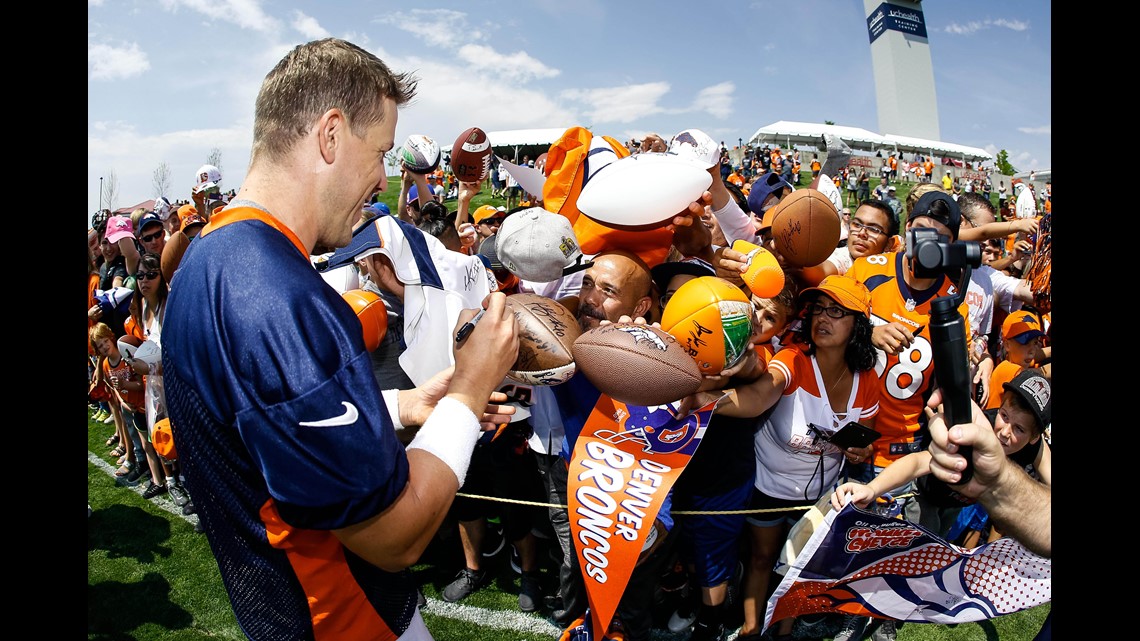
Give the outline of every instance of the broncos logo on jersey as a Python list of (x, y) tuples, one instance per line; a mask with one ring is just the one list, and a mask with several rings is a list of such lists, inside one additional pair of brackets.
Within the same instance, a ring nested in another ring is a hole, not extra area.
[[(596, 436), (613, 444), (632, 442), (640, 444), (643, 452), (664, 454), (679, 453), (693, 454), (703, 435), (707, 426), (696, 413), (680, 418), (674, 417), (669, 405), (661, 405), (649, 407), (630, 405), (626, 405), (624, 410), (619, 408), (617, 414), (619, 430), (601, 430), (594, 432)], [(677, 403), (671, 405), (676, 410)]]

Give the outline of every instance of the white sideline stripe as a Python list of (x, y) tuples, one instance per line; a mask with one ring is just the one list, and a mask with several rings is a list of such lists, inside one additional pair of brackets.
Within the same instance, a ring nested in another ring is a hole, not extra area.
[[(164, 494), (150, 500), (159, 508), (194, 525), (198, 524), (198, 518), (196, 514), (190, 515), (182, 515), (182, 508), (178, 506), (169, 498), (169, 494)], [(116, 469), (99, 456), (89, 451), (88, 456), (89, 462), (106, 472), (112, 479), (117, 480), (114, 475)], [(135, 486), (121, 486), (140, 495), (144, 492), (150, 479), (149, 473)]]
[[(475, 624), (481, 627), (513, 631), (523, 634), (534, 634), (536, 639), (557, 639), (562, 630), (540, 615), (502, 610), (493, 610), (454, 603), (448, 603), (439, 599), (427, 598), (427, 604), (421, 612), (436, 616)], [(179, 518), (196, 525), (198, 521), (197, 515), (183, 515), (180, 508), (170, 499), (168, 493), (151, 500), (155, 505)], [(651, 640), (656, 641), (681, 641), (686, 638), (687, 632), (676, 633), (654, 628), (651, 633)], [(89, 451), (88, 456), (89, 462), (105, 472), (114, 480), (115, 468), (99, 456)], [(123, 486), (141, 495), (145, 489), (146, 482), (141, 480), (135, 487)], [(727, 637), (730, 641), (736, 637), (734, 632)], [(530, 641), (521, 637), (518, 641)]]
[(540, 616), (519, 612), (492, 610), (448, 602), (428, 597), (426, 606), (421, 610), (425, 613), (475, 624), (481, 627), (508, 630), (539, 635), (545, 638), (557, 638), (562, 630)]

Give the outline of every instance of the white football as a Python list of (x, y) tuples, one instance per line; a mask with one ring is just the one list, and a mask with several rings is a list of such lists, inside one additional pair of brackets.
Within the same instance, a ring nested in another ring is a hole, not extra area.
[(148, 367), (155, 368), (161, 359), (161, 349), (153, 340), (146, 340), (138, 347), (134, 354), (134, 359), (143, 361), (147, 363)]
[(439, 164), (441, 156), (438, 144), (431, 138), (425, 135), (413, 134), (406, 139), (400, 151), (400, 158), (407, 170), (420, 174), (426, 174), (432, 172)]
[(678, 154), (649, 152), (633, 155), (611, 162), (597, 171), (585, 184), (577, 200), (577, 208), (582, 214), (608, 227), (625, 230), (641, 230), (657, 228), (669, 224), (674, 216), (686, 210), (689, 203), (696, 201), (712, 183), (712, 175), (699, 162)]

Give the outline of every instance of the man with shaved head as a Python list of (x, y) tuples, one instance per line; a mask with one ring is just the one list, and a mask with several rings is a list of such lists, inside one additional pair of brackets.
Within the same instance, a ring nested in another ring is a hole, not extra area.
[(571, 298), (560, 301), (576, 313), (583, 332), (595, 328), (605, 319), (615, 323), (623, 314), (634, 318), (641, 316), (646, 317), (652, 306), (650, 269), (640, 257), (630, 252), (622, 250), (611, 250), (595, 255), (592, 266), (584, 272), (581, 289), (575, 300)]

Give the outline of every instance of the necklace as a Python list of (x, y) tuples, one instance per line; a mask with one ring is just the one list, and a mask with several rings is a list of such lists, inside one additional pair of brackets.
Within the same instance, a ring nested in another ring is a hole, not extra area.
[(839, 382), (845, 379), (847, 372), (845, 363), (843, 367), (840, 371), (841, 372), (839, 376), (830, 386), (827, 390), (827, 395), (830, 400), (833, 390), (838, 386)]

